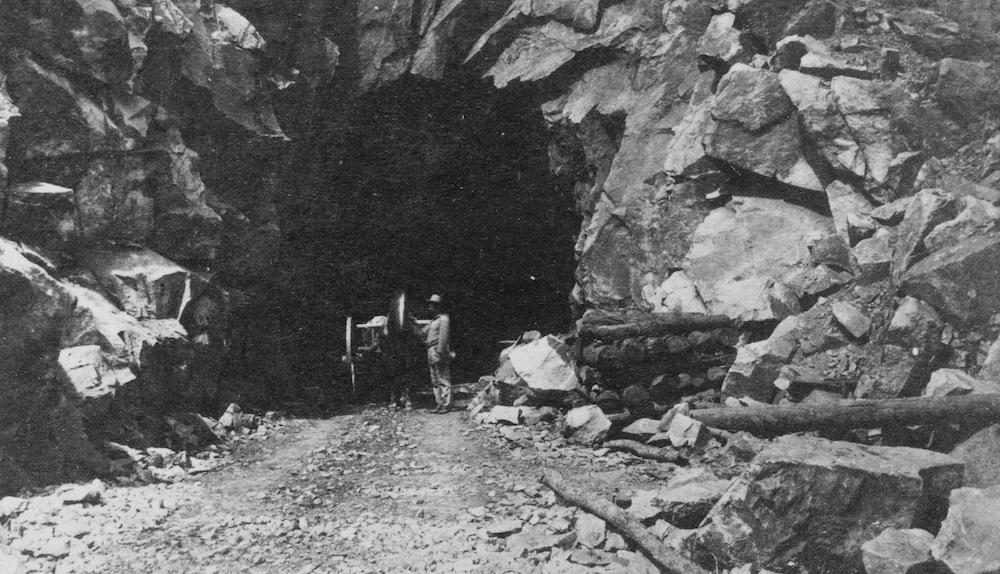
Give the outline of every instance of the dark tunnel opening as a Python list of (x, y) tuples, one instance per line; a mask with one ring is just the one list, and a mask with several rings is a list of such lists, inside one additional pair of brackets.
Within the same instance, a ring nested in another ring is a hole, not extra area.
[(574, 245), (581, 221), (574, 208), (572, 184), (549, 173), (547, 147), (550, 139), (533, 88), (522, 86), (498, 91), (479, 78), (467, 75), (438, 82), (408, 77), (349, 103), (331, 102), (321, 110), (314, 142), (298, 159), (306, 174), (297, 176), (295, 167), (285, 168), (305, 191), (297, 194), (297, 201), (283, 206), (282, 224), (287, 252), (281, 297), (288, 308), (282, 315), (293, 319), (282, 328), (294, 342), (290, 347), (297, 385), (331, 386), (335, 397), (349, 389), (349, 379), (340, 361), (344, 344), (344, 318), (350, 314), (360, 321), (385, 313), (392, 293), (404, 287), (415, 302), (438, 292), (450, 302), (456, 358), (455, 383), (471, 382), (493, 367), (500, 340), (515, 338), (524, 331), (561, 332), (571, 324), (567, 299), (574, 281)]

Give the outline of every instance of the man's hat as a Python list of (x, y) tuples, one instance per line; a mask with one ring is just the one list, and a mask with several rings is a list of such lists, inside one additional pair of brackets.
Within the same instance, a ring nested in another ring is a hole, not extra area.
[(441, 296), (437, 294), (432, 294), (427, 301), (428, 303), (432, 303), (441, 304), (442, 302), (442, 298)]

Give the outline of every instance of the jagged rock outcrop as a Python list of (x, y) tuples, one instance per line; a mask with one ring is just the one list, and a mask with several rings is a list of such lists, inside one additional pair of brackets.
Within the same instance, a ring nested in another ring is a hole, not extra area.
[[(225, 291), (175, 261), (201, 268), (227, 265), (257, 247), (232, 233), (232, 220), (256, 223), (227, 204), (202, 180), (198, 153), (186, 144), (207, 139), (195, 126), (213, 125), (227, 141), (258, 139), (277, 142), (286, 139), (275, 112), (277, 94), (297, 82), (314, 90), (334, 71), (336, 46), (327, 40), (325, 69), (320, 55), (302, 53), (322, 39), (318, 26), (271, 48), (256, 26), (236, 9), (221, 3), (162, 0), (82, 2), (63, 0), (41, 4), (13, 0), (2, 4), (0, 67), (0, 237), (3, 266), (3, 402), (15, 416), (4, 424), (4, 490), (39, 479), (54, 480), (71, 476), (75, 468), (104, 473), (106, 462), (87, 442), (87, 436), (149, 444), (162, 440), (168, 426), (156, 418), (178, 409), (206, 407), (214, 399), (220, 357), (224, 350)], [(302, 70), (292, 70), (278, 55), (292, 45)], [(274, 207), (241, 204), (252, 219)], [(32, 429), (66, 429), (47, 438)], [(208, 299), (217, 302), (214, 313), (204, 312)]]
[[(137, 427), (128, 417), (134, 412), (157, 413), (165, 409), (200, 405), (205, 390), (194, 385), (189, 370), (197, 368), (193, 344), (177, 317), (181, 310), (161, 307), (161, 315), (141, 318), (126, 312), (106, 298), (97, 282), (82, 276), (75, 280), (62, 278), (50, 260), (10, 240), (0, 239), (0, 282), (4, 296), (0, 312), (3, 394), (5, 404), (21, 406), (10, 410), (5, 428), (20, 437), (20, 443), (41, 451), (22, 451), (11, 443), (0, 446), (11, 455), (12, 468), (2, 469), (6, 488), (17, 488), (51, 472), (55, 479), (81, 465), (91, 472), (105, 472), (107, 463), (87, 442), (87, 437), (122, 437), (127, 428), (132, 441), (148, 444), (161, 439), (162, 429)], [(146, 270), (138, 266), (118, 265), (119, 278), (140, 277)], [(64, 429), (45, 438), (44, 428)], [(36, 427), (47, 420), (51, 426)]]
[[(859, 571), (862, 545), (888, 527), (936, 529), (935, 508), (942, 506), (951, 489), (961, 487), (962, 463), (946, 455), (917, 449), (868, 447), (854, 444), (800, 436), (788, 436), (776, 441), (756, 457), (744, 476), (736, 480), (699, 528), (697, 539), (705, 558), (729, 564), (754, 563), (761, 566), (780, 567), (793, 561), (809, 571), (834, 563), (841, 564), (844, 571)], [(860, 503), (854, 505), (840, 505), (841, 493)]]

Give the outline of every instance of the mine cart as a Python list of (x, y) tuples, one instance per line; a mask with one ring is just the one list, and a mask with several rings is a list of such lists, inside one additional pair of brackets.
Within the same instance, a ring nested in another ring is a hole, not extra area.
[[(387, 316), (378, 315), (363, 324), (354, 324), (352, 317), (347, 317), (345, 327), (345, 353), (342, 360), (349, 367), (353, 393), (357, 395), (359, 390), (366, 394), (371, 392), (383, 382), (382, 378), (390, 375), (392, 369), (387, 363), (395, 358), (388, 349), (391, 335), (399, 333), (393, 333), (393, 326)], [(417, 325), (428, 325), (430, 320), (416, 320)], [(409, 333), (404, 333), (403, 337), (412, 338)]]

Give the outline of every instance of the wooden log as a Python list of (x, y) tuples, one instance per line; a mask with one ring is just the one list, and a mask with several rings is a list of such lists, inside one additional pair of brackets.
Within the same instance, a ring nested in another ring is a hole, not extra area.
[(676, 464), (686, 464), (688, 460), (672, 449), (654, 447), (634, 440), (626, 440), (612, 440), (602, 443), (602, 446), (612, 450), (620, 450), (629, 452), (643, 458)]
[(689, 314), (650, 314), (622, 323), (606, 324), (607, 319), (603, 318), (600, 323), (590, 322), (584, 317), (580, 329), (580, 337), (597, 339), (608, 341), (647, 336), (658, 336), (695, 331), (706, 331), (733, 326), (733, 320), (728, 317), (719, 315)]
[(731, 431), (747, 431), (755, 434), (768, 435), (817, 430), (841, 430), (889, 426), (1000, 422), (1000, 394), (981, 394), (952, 397), (926, 397), (874, 400), (846, 400), (839, 403), (808, 405), (764, 406), (700, 409), (691, 411), (689, 416), (710, 427)]
[(545, 470), (539, 481), (554, 491), (561, 499), (603, 519), (621, 534), (635, 543), (644, 554), (664, 572), (671, 574), (709, 574), (705, 570), (668, 548), (636, 519), (609, 501), (597, 497), (567, 482), (561, 474), (552, 470)]

